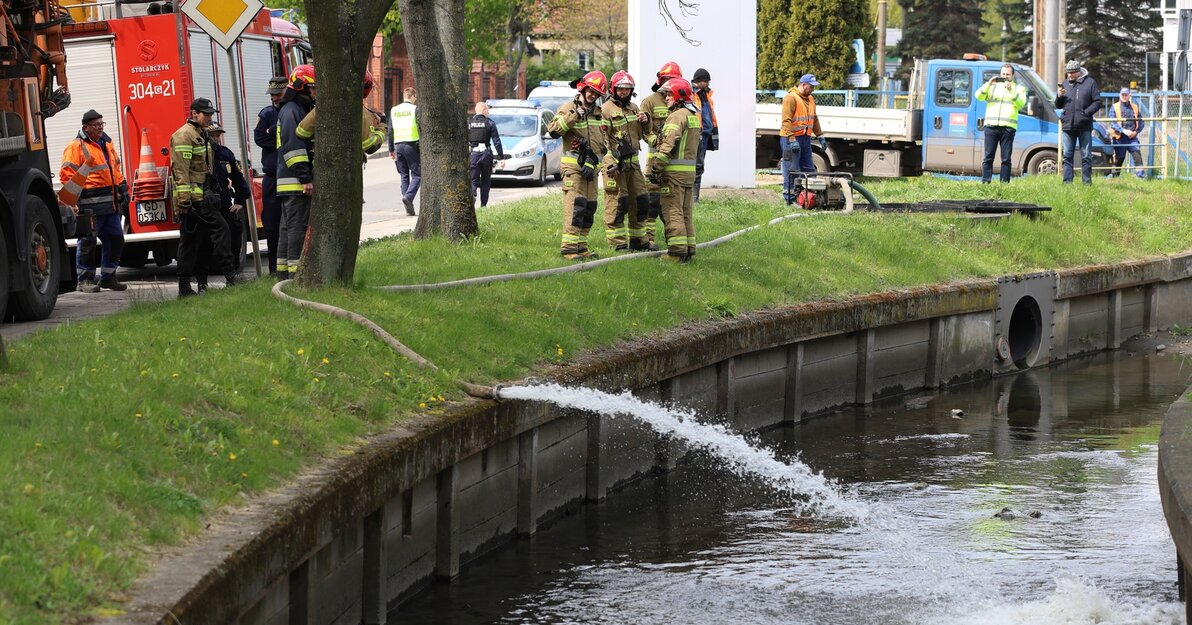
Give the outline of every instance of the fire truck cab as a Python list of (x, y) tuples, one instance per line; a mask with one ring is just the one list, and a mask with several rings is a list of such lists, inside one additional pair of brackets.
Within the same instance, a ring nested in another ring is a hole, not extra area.
[[(105, 117), (106, 130), (121, 152), (133, 200), (125, 210), (126, 243), (121, 264), (137, 268), (151, 261), (162, 267), (174, 261), (177, 253), (179, 221), (169, 198), (169, 138), (190, 117), (189, 103), (200, 96), (211, 100), (219, 111), (214, 119), (227, 130), (223, 142), (241, 159), (241, 144), (250, 146), (250, 163), (242, 163), (244, 170), (260, 169), (261, 149), (253, 144), (252, 133), (260, 110), (271, 103), (265, 89), (271, 76), (286, 75), (292, 66), (311, 61), (311, 50), (302, 32), (290, 23), (271, 16), (268, 9), (261, 10), (231, 49), (237, 61), (234, 67), (227, 52), (180, 12), (159, 12), (161, 5), (151, 14), (146, 6), (117, 4), (111, 1), (73, 4), (68, 0), (62, 3), (75, 20), (63, 28), (73, 106), (80, 111), (94, 109)], [(51, 172), (59, 171), (63, 147), (79, 132), (78, 114), (48, 119), (46, 125)], [(239, 85), (242, 101), (234, 99), (233, 80)], [(236, 107), (240, 108), (243, 127), (237, 123)], [(255, 197), (259, 225), (260, 197)]]

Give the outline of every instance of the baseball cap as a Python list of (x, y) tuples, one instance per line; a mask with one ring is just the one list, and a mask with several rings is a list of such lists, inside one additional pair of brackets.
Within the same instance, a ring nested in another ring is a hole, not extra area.
[(809, 84), (813, 86), (818, 86), (819, 84), (814, 74), (805, 74), (799, 78), (799, 84), (805, 83)]
[(287, 79), (283, 76), (275, 76), (269, 79), (267, 90), (267, 94), (282, 94), (287, 86)]
[(225, 133), (225, 130), (217, 123), (213, 122), (206, 127), (208, 134), (219, 133)]
[(214, 107), (209, 99), (205, 98), (198, 98), (193, 100), (190, 106), (190, 110), (208, 114), (213, 114), (219, 112)]
[(1125, 95), (1130, 95), (1131, 91), (1129, 87), (1122, 87), (1120, 91), (1120, 94)]

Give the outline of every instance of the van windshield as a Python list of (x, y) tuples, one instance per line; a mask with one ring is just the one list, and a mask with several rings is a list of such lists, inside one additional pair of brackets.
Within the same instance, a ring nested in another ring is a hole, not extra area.
[(574, 99), (574, 95), (556, 96), (537, 96), (532, 93), (528, 96), (528, 99), (535, 100), (540, 104), (542, 108), (546, 109), (554, 113), (565, 103)]

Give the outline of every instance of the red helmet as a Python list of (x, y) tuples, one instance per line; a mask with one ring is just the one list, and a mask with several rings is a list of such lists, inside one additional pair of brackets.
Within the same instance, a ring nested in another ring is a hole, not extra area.
[(371, 72), (366, 69), (364, 74), (363, 81), (363, 97), (366, 98), (368, 97), (374, 87), (374, 81)]
[(669, 79), (666, 83), (662, 85), (661, 89), (669, 91), (674, 98), (676, 103), (680, 104), (687, 103), (692, 101), (693, 93), (691, 83), (683, 78), (679, 77)]
[(606, 96), (608, 91), (608, 82), (604, 73), (599, 71), (590, 71), (581, 78), (571, 83), (571, 86), (577, 89), (582, 93), (583, 89), (590, 88), (597, 92), (601, 96)]
[(289, 87), (295, 91), (304, 91), (307, 85), (316, 86), (315, 73), (314, 65), (304, 64), (294, 68), (289, 77)]
[(661, 67), (657, 74), (658, 84), (664, 83), (667, 79), (674, 78), (678, 78), (682, 77), (682, 72), (677, 62), (669, 61)]
[(614, 73), (610, 81), (612, 88), (627, 88), (631, 89), (635, 88), (635, 82), (632, 76), (625, 70), (620, 70)]

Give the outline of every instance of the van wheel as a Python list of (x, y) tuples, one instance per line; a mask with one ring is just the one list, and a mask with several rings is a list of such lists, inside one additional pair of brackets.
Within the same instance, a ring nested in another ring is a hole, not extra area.
[(1027, 166), (1027, 173), (1030, 175), (1053, 175), (1059, 173), (1059, 161), (1057, 152), (1053, 150), (1041, 150), (1033, 155), (1029, 160)]
[(59, 292), (59, 276), (64, 260), (62, 250), (62, 245), (50, 211), (42, 198), (27, 195), (26, 202), (28, 221), (27, 243), (29, 261), (23, 269), (26, 284), (26, 288), (14, 294), (9, 301), (11, 318), (18, 321), (33, 321), (47, 318), (53, 311)]

